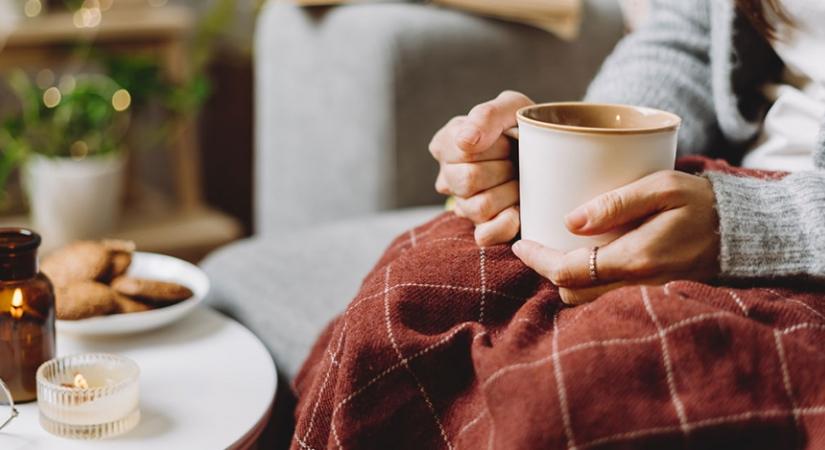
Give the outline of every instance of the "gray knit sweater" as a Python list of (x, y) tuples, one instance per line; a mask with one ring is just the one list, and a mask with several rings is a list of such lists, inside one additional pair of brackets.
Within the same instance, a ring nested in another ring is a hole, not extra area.
[[(738, 162), (757, 135), (768, 105), (760, 90), (765, 83), (778, 81), (782, 70), (781, 60), (744, 17), (736, 13), (732, 0), (654, 0), (650, 19), (645, 26), (624, 39), (609, 58), (588, 90), (587, 101), (637, 104), (673, 111), (684, 119), (679, 138), (679, 154), (702, 154)], [(706, 174), (715, 191), (720, 222), (721, 248), (720, 259), (723, 278), (813, 277), (825, 280), (825, 117), (823, 126), (814, 156), (816, 171), (794, 173), (779, 181), (764, 181), (711, 173)]]

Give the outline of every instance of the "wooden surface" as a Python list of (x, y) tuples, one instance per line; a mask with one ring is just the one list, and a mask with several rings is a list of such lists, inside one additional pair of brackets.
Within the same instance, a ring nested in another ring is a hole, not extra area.
[[(134, 241), (141, 251), (164, 253), (193, 262), (197, 262), (212, 250), (240, 238), (243, 234), (243, 228), (238, 220), (216, 210), (203, 206), (185, 211), (149, 205), (143, 205), (128, 209), (120, 219), (118, 228), (105, 236), (100, 236)], [(0, 217), (0, 226), (29, 227), (30, 223), (27, 216)]]
[(74, 24), (72, 14), (68, 12), (51, 13), (32, 19), (22, 19), (9, 34), (4, 51), (11, 51), (21, 47), (25, 47), (73, 43), (79, 40), (93, 39), (96, 44), (140, 40), (155, 40), (178, 39), (190, 31), (194, 23), (194, 17), (190, 10), (184, 7), (168, 6), (161, 8), (115, 9), (104, 12), (99, 26), (92, 28), (77, 28)]

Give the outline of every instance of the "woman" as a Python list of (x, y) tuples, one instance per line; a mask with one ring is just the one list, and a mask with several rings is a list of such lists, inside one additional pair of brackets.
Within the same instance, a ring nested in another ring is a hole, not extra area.
[[(477, 245), (465, 242), (471, 227), (468, 221), (440, 217), (399, 237), (365, 279), (356, 301), (323, 332), (295, 383), (300, 398), (294, 448), (727, 448), (734, 449), (825, 448), (824, 364), (819, 346), (825, 326), (822, 291), (774, 289), (779, 283), (744, 289), (708, 286), (704, 283), (667, 283), (661, 288), (640, 287), (613, 291), (587, 308), (561, 308), (555, 287), (520, 264), (503, 244), (519, 233), (518, 190), (510, 145), (501, 133), (515, 125), (515, 111), (532, 102), (522, 94), (506, 92), (446, 125), (434, 138), (430, 149), (442, 166), (436, 189), (456, 197), (457, 213), (474, 221)], [(684, 119), (679, 145), (680, 153), (714, 155), (752, 167), (795, 171), (771, 181), (708, 172), (701, 177), (673, 171), (657, 173), (597, 198), (569, 213), (566, 226), (578, 234), (597, 234), (629, 223), (642, 224), (598, 250), (582, 249), (565, 254), (532, 242), (517, 242), (512, 249), (521, 260), (557, 285), (564, 302), (584, 303), (622, 284), (653, 284), (678, 279), (821, 277), (825, 272), (825, 120), (825, 35), (817, 31), (825, 16), (825, 3), (820, 0), (783, 0), (782, 5), (753, 0), (657, 0), (648, 23), (620, 44), (588, 91), (586, 101), (648, 105), (675, 112)], [(591, 256), (597, 276), (591, 279)]]
[[(679, 155), (700, 154), (724, 158), (747, 167), (794, 172), (782, 180), (764, 181), (716, 173), (697, 176), (673, 171), (659, 172), (597, 198), (569, 213), (565, 223), (574, 234), (598, 234), (641, 219), (642, 224), (604, 247), (563, 253), (530, 241), (515, 242), (512, 250), (523, 262), (558, 285), (564, 302), (575, 304), (591, 301), (607, 291), (626, 284), (661, 283), (676, 279), (711, 280), (825, 276), (825, 33), (820, 25), (825, 21), (825, 2), (798, 0), (751, 0), (711, 1), (654, 0), (649, 21), (618, 46), (590, 87), (585, 101), (634, 104), (672, 111), (684, 118), (679, 140)], [(436, 134), (429, 149), (442, 166), (435, 186), (438, 192), (456, 197), (456, 213), (475, 222), (477, 243), (483, 246), (510, 241), (519, 231), (518, 187), (509, 144), (501, 132), (515, 126), (515, 111), (533, 102), (522, 94), (508, 91), (491, 101), (474, 107), (467, 116), (455, 118)], [(592, 280), (590, 260), (596, 255), (597, 278)]]

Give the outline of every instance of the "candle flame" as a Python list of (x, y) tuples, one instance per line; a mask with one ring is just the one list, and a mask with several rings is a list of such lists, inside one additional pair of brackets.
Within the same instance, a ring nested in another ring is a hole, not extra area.
[(20, 288), (17, 288), (14, 292), (13, 294), (11, 303), (13, 307), (19, 308), (23, 306), (22, 292)]
[(76, 389), (89, 389), (89, 385), (87, 379), (79, 372), (75, 374), (71, 383), (63, 383), (60, 385), (67, 388)]
[(78, 373), (74, 376), (73, 384), (75, 388), (84, 389), (88, 389), (89, 387), (88, 383), (84, 376), (82, 374)]
[(20, 319), (24, 313), (22, 308), (23, 304), (23, 297), (21, 289), (18, 288), (14, 291), (11, 302), (11, 307), (10, 312), (12, 317), (16, 319)]

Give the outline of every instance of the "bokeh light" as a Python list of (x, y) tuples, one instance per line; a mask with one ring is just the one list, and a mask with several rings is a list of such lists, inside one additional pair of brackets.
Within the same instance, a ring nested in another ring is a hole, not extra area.
[(24, 4), (24, 13), (27, 17), (32, 18), (38, 16), (42, 11), (42, 4), (40, 0), (26, 0)]
[(112, 98), (112, 104), (115, 110), (119, 112), (126, 111), (124, 110), (128, 109), (131, 103), (131, 95), (127, 90), (123, 89), (118, 89), (114, 94)]
[(43, 101), (44, 105), (48, 108), (53, 108), (59, 105), (62, 99), (62, 95), (59, 89), (53, 86), (49, 88), (44, 92), (43, 97)]
[(102, 18), (101, 6), (98, 0), (85, 0), (83, 4), (73, 15), (73, 22), (76, 28), (94, 28), (100, 25)]

